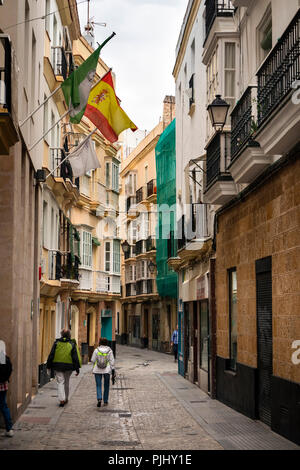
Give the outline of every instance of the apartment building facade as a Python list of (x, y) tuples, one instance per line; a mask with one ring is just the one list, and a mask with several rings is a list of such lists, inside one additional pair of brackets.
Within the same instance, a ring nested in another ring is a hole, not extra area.
[(211, 131), (208, 122), (206, 152), (206, 175), (204, 201), (220, 206), (216, 213), (215, 234), (216, 262), (215, 283), (216, 287), (217, 343), (216, 366), (216, 398), (253, 418), (259, 419), (278, 433), (299, 444), (300, 440), (299, 429), (299, 365), (292, 360), (293, 344), (300, 336), (298, 272), (299, 234), (299, 104), (294, 100), (295, 84), (300, 77), (299, 72), (299, 2), (291, 1), (287, 10), (277, 1), (248, 1), (238, 0), (230, 2), (206, 2), (206, 15), (207, 21), (203, 60), (207, 68), (207, 104), (211, 103), (214, 94), (220, 94), (231, 107), (222, 132)]
[(205, 2), (194, 1), (188, 3), (176, 49), (176, 60), (173, 72), (176, 86), (176, 187), (177, 229), (177, 255), (169, 258), (168, 263), (171, 268), (178, 273), (178, 281), (179, 373), (205, 391), (214, 395), (214, 359), (212, 353), (214, 349), (214, 329), (215, 317), (213, 301), (214, 293), (213, 279), (214, 273), (213, 226), (215, 206), (204, 202), (205, 154), (206, 130), (206, 68), (202, 62), (205, 22)]
[(155, 350), (165, 351), (169, 350), (171, 332), (171, 311), (176, 316), (176, 307), (159, 296), (156, 283), (156, 237), (157, 215), (156, 207), (157, 199), (155, 148), (161, 134), (174, 117), (175, 109), (174, 97), (166, 97), (164, 101), (163, 119), (137, 146), (122, 163), (120, 175), (121, 179), (122, 213), (121, 226), (124, 230), (122, 238), (126, 245), (126, 249), (122, 254), (122, 313), (120, 339), (123, 343), (139, 346), (148, 347)]
[(44, 21), (33, 21), (34, 18), (41, 17), (44, 13), (43, 3), (29, 0), (25, 1), (2, 2), (0, 9), (0, 153), (1, 201), (0, 205), (1, 235), (1, 261), (0, 284), (3, 295), (0, 312), (0, 323), (1, 339), (5, 341), (7, 353), (12, 360), (14, 372), (11, 378), (8, 402), (14, 420), (22, 413), (36, 392), (38, 385), (39, 266), (41, 187), (36, 178), (36, 171), (42, 168), (43, 143), (30, 150), (31, 146), (43, 132), (42, 121), (35, 116), (22, 127), (18, 126), (42, 100), (42, 90), (39, 86), (43, 66)]

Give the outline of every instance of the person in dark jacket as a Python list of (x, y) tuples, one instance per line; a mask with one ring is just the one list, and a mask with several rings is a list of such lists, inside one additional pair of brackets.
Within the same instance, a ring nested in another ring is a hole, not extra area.
[(0, 409), (3, 415), (5, 423), (6, 431), (6, 436), (11, 437), (14, 435), (12, 419), (11, 418), (10, 411), (7, 404), (6, 399), (6, 394), (7, 394), (9, 378), (12, 372), (12, 365), (10, 359), (6, 354), (5, 342), (0, 339)]
[(75, 340), (71, 338), (70, 330), (64, 329), (61, 332), (61, 337), (55, 341), (53, 345), (47, 361), (47, 366), (48, 374), (53, 369), (58, 386), (58, 390), (59, 406), (63, 407), (68, 402), (69, 392), (69, 383), (71, 375), (74, 369), (76, 372), (76, 376), (78, 376), (81, 365), (81, 357)]

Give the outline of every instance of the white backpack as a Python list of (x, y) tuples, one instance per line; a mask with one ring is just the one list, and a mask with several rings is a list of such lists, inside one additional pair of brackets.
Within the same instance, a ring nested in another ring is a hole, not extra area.
[(108, 348), (107, 352), (102, 352), (98, 347), (97, 350), (97, 356), (96, 358), (97, 362), (97, 366), (101, 369), (105, 369), (109, 363), (109, 361), (108, 356), (111, 350)]

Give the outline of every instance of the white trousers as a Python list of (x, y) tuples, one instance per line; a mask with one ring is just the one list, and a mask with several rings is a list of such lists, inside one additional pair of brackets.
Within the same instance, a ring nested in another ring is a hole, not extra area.
[(70, 371), (54, 371), (56, 380), (58, 385), (58, 397), (59, 401), (64, 401), (68, 400), (69, 394), (69, 383), (72, 372), (72, 371), (68, 370)]

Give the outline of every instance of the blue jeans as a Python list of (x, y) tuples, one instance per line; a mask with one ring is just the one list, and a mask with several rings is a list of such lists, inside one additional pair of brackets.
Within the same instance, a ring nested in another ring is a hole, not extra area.
[(6, 431), (10, 431), (12, 429), (13, 425), (11, 418), (10, 411), (7, 405), (6, 398), (7, 391), (0, 391), (0, 409), (3, 415), (5, 421)]
[(107, 403), (108, 401), (109, 392), (110, 378), (110, 374), (97, 374), (96, 372), (95, 376), (96, 384), (97, 396), (97, 400), (102, 400), (102, 377), (104, 377), (104, 403)]

